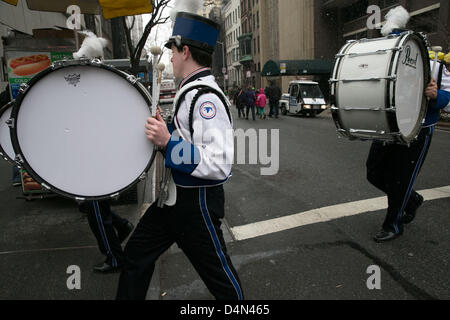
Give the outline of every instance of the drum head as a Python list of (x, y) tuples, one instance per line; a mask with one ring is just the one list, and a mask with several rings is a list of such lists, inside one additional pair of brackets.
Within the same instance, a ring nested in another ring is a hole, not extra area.
[(15, 157), (15, 154), (11, 140), (10, 129), (6, 122), (6, 121), (10, 119), (12, 108), (12, 103), (8, 103), (0, 109), (0, 152), (3, 157), (12, 163)]
[(400, 55), (398, 62), (397, 73), (397, 79), (395, 91), (395, 99), (397, 122), (400, 132), (407, 141), (414, 139), (420, 129), (426, 110), (426, 101), (424, 97), (424, 91), (426, 84), (426, 73), (428, 62), (424, 62), (424, 55), (423, 57), (424, 48), (418, 40), (417, 36), (411, 36), (403, 45), (404, 49)]
[(150, 102), (143, 86), (137, 83), (134, 85), (128, 81), (123, 73), (110, 67), (93, 65), (70, 65), (55, 70), (46, 72), (30, 82), (28, 90), (19, 96), (13, 114), (15, 125), (13, 131), (13, 145), (16, 152), (22, 156), (25, 169), (39, 182), (44, 182), (53, 191), (68, 197), (91, 199), (104, 199), (123, 191), (137, 182), (142, 174), (148, 170), (153, 159), (154, 147), (144, 134), (146, 118), (151, 116)]

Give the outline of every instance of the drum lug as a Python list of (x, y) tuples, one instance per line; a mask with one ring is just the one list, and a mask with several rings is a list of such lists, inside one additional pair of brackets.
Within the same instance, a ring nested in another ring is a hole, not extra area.
[(49, 191), (52, 189), (46, 184), (44, 183), (41, 183), (41, 186), (45, 189)]
[(91, 60), (91, 64), (96, 65), (101, 65), (102, 63), (102, 61), (100, 59), (96, 58), (95, 58)]
[(21, 155), (19, 153), (17, 156), (16, 154), (15, 161), (16, 163), (21, 166), (24, 162), (24, 161)]
[(138, 80), (138, 78), (137, 78), (133, 75), (128, 75), (126, 79), (131, 83), (134, 85)]
[(120, 196), (120, 193), (116, 193), (111, 195), (110, 194), (110, 198), (113, 200), (118, 200)]
[(23, 83), (20, 85), (19, 92), (23, 94), (24, 93), (28, 90), (29, 86), (28, 84), (24, 83)]
[(87, 199), (86, 198), (80, 197), (75, 197), (75, 201), (79, 203), (82, 202), (83, 202)]
[(15, 119), (13, 118), (11, 118), (7, 120), (6, 123), (7, 124), (9, 128), (13, 129), (14, 127), (14, 121)]
[(147, 179), (147, 173), (143, 173), (139, 178), (140, 181), (143, 181)]

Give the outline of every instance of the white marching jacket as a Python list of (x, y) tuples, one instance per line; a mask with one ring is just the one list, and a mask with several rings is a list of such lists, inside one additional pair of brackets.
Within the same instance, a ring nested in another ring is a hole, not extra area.
[[(172, 169), (172, 174), (175, 184), (182, 187), (196, 187), (220, 185), (226, 182), (231, 175), (231, 170), (234, 157), (234, 145), (233, 124), (230, 112), (230, 103), (216, 83), (212, 74), (194, 80), (182, 87), (178, 92), (174, 100), (173, 121), (168, 125), (172, 136), (166, 148), (166, 154), (165, 166)], [(216, 93), (205, 93), (198, 96), (195, 105), (191, 108), (192, 102), (199, 91), (203, 89), (212, 90)]]
[[(441, 90), (449, 91), (450, 93), (450, 70), (447, 70), (445, 66), (444, 65), (442, 76)], [(439, 71), (440, 63), (438, 63), (435, 69), (435, 73), (431, 76), (437, 81), (439, 73)], [(445, 112), (450, 113), (450, 102), (445, 109), (444, 108)], [(431, 70), (433, 70), (434, 62), (435, 61), (430, 61), (431, 65)]]

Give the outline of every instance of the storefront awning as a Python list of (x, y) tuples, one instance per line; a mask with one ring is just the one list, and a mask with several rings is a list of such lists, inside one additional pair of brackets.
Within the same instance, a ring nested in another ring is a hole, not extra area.
[[(70, 5), (75, 5), (79, 6), (82, 14), (94, 14), (99, 15), (103, 13), (103, 16), (107, 19), (123, 16), (136, 15), (152, 12), (153, 8), (151, 0), (55, 0), (51, 1), (47, 0), (26, 0), (28, 8), (31, 10), (50, 12), (61, 12), (65, 13)], [(4, 2), (14, 5), (18, 5), (18, 0), (1, 0)]]
[(334, 61), (328, 60), (269, 60), (264, 66), (262, 72), (262, 76), (281, 76), (286, 75), (286, 76), (309, 75), (322, 75), (331, 74), (334, 66)]
[(327, 9), (334, 8), (340, 8), (348, 6), (358, 2), (358, 0), (327, 0), (323, 5), (323, 7)]

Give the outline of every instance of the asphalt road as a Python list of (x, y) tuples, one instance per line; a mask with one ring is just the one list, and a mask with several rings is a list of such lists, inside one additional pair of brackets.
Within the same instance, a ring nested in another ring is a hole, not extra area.
[[(446, 198), (426, 202), (415, 221), (407, 227), (403, 236), (390, 243), (376, 244), (371, 238), (380, 228), (384, 218), (385, 210), (371, 211), (322, 223), (317, 223), (240, 241), (233, 239), (232, 228), (334, 205), (384, 196), (365, 179), (365, 163), (371, 142), (350, 141), (337, 135), (334, 124), (329, 115), (324, 114), (314, 119), (290, 116), (258, 121), (239, 119), (234, 109), (235, 128), (279, 130), (279, 172), (272, 176), (261, 176), (261, 168), (268, 165), (234, 164), (233, 177), (225, 186), (226, 198), (226, 214), (224, 231), (229, 231), (228, 248), (241, 279), (246, 298), (259, 300), (336, 299), (450, 299), (449, 250), (450, 243), (448, 239), (450, 194)], [(152, 285), (161, 292), (160, 299), (213, 299), (182, 253), (175, 249), (162, 258), (159, 282)], [(417, 190), (431, 189), (450, 185), (450, 174), (448, 162), (450, 158), (450, 132), (437, 130), (427, 160), (415, 185)], [(366, 283), (371, 274), (367, 273), (368, 266), (380, 266), (381, 274), (381, 290), (369, 290)]]
[[(450, 194), (438, 200), (426, 201), (414, 222), (406, 228), (404, 235), (392, 242), (381, 244), (373, 242), (372, 237), (378, 230), (384, 218), (384, 210), (369, 211), (356, 215), (302, 226), (237, 241), (232, 228), (340, 204), (384, 196), (365, 180), (365, 163), (370, 142), (350, 141), (337, 136), (333, 122), (328, 115), (322, 115), (314, 119), (286, 116), (274, 119), (252, 121), (239, 119), (233, 108), (235, 128), (279, 130), (279, 169), (276, 175), (262, 177), (260, 169), (269, 165), (257, 164), (234, 164), (233, 176), (225, 186), (226, 198), (226, 216), (223, 225), (227, 246), (240, 277), (246, 298), (252, 300), (355, 299), (450, 299), (450, 242), (448, 237), (450, 226)], [(21, 190), (10, 185), (11, 167), (5, 162), (0, 162), (0, 246), (0, 299), (114, 299), (118, 274), (99, 275), (92, 272), (92, 266), (104, 259), (99, 252), (84, 215), (78, 211), (74, 201), (60, 198), (29, 201), (21, 199)], [(213, 299), (186, 258), (176, 247), (172, 247), (159, 261), (148, 295), (148, 299), (165, 300), (206, 300)], [(415, 186), (419, 190), (449, 186), (450, 132), (437, 130), (427, 159)], [(115, 206), (117, 212), (136, 223), (143, 208), (139, 203)], [(81, 289), (69, 290), (67, 286), (67, 267), (77, 265), (81, 270)], [(368, 290), (368, 267), (374, 265), (380, 268), (380, 289)], [(270, 141), (268, 149), (274, 144), (278, 141)]]

